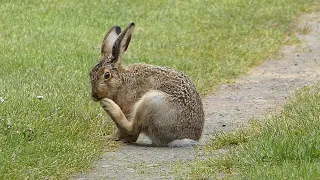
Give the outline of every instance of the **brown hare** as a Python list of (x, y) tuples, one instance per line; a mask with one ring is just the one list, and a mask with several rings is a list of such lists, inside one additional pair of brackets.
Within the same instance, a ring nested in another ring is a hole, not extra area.
[(204, 114), (202, 102), (200, 96), (191, 80), (183, 73), (168, 67), (162, 67), (144, 64), (134, 64), (127, 66), (122, 66), (122, 56), (127, 49), (130, 42), (135, 25), (134, 23), (130, 23), (127, 28), (123, 31), (117, 26), (112, 27), (105, 36), (101, 49), (101, 57), (99, 63), (93, 67), (90, 73), (90, 77), (92, 90), (91, 94), (93, 101), (99, 101), (102, 107), (116, 124), (118, 131), (109, 137), (114, 140), (121, 140), (127, 142), (135, 142), (141, 132), (150, 138), (153, 146), (186, 146), (196, 144), (200, 138), (203, 130), (204, 122)]

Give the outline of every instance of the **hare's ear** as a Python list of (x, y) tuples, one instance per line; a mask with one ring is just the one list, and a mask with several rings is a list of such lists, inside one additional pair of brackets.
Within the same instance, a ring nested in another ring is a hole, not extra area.
[(115, 26), (111, 28), (107, 33), (104, 38), (103, 43), (101, 49), (101, 51), (102, 55), (107, 55), (107, 56), (112, 53), (112, 48), (118, 36), (121, 32), (121, 28), (119, 26)]
[(127, 49), (129, 45), (132, 35), (132, 34), (134, 30), (135, 24), (133, 22), (128, 25), (128, 26), (118, 37), (113, 45), (112, 51), (112, 55), (114, 58), (115, 63), (119, 58), (119, 56), (123, 54)]

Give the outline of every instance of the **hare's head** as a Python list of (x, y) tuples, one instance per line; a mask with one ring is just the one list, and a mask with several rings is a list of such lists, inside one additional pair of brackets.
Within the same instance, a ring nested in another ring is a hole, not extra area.
[(106, 97), (111, 98), (116, 92), (121, 83), (119, 76), (121, 75), (121, 56), (126, 50), (130, 42), (131, 38), (134, 28), (134, 23), (130, 23), (126, 29), (122, 32), (120, 26), (115, 26), (110, 29), (104, 38), (103, 43), (101, 49), (101, 55), (99, 63), (93, 67), (90, 73), (91, 86), (92, 90), (91, 94), (93, 101), (98, 101), (101, 99)]

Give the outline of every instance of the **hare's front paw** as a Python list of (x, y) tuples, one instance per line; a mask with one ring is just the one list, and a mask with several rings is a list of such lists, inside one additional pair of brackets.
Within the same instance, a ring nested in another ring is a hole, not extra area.
[(118, 105), (112, 100), (107, 98), (103, 98), (100, 102), (101, 107), (102, 107), (113, 120), (116, 121), (116, 125), (118, 123), (123, 124), (123, 119), (125, 119), (125, 117), (122, 111)]
[(107, 136), (107, 140), (112, 141), (120, 141), (120, 140), (126, 143), (130, 143), (135, 142), (138, 138), (139, 135), (131, 135), (123, 133), (122, 132), (118, 130), (118, 131), (113, 134)]
[(121, 132), (117, 132), (115, 133), (107, 136), (107, 138), (106, 136), (107, 140), (112, 141), (117, 141), (121, 140), (120, 133)]
[(117, 110), (117, 106), (119, 106), (112, 100), (107, 98), (103, 98), (100, 102), (101, 107), (106, 111), (112, 113), (116, 108)]

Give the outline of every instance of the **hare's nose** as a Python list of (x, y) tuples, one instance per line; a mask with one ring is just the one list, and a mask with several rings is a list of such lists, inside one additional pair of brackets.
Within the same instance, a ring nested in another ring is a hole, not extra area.
[(92, 93), (91, 92), (91, 96), (92, 100), (96, 102), (100, 100), (99, 99), (97, 95), (98, 94)]

